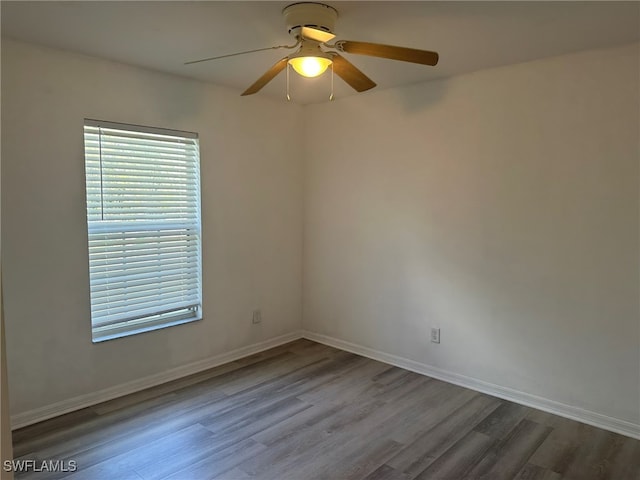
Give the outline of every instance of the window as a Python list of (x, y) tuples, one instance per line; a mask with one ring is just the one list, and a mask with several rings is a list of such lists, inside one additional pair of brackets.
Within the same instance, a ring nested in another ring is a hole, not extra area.
[(94, 342), (105, 340), (202, 319), (199, 146), (197, 134), (92, 120), (84, 120), (84, 137), (92, 330)]

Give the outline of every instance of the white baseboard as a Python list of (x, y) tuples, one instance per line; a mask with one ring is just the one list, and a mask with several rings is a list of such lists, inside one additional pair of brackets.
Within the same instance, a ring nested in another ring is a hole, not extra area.
[(11, 424), (13, 430), (77, 410), (152, 387), (209, 369), (298, 339), (303, 337), (300, 331), (290, 333), (208, 358), (156, 374), (98, 391), (64, 400), (50, 405), (16, 414), (11, 416)]
[(405, 358), (393, 355), (332, 337), (303, 330), (302, 336), (307, 339), (366, 357), (447, 382), (550, 413), (630, 437), (640, 439), (640, 425), (577, 407), (527, 393), (444, 370)]

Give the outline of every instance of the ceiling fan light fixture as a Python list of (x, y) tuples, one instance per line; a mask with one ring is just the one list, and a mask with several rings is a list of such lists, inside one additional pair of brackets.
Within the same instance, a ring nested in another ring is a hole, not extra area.
[(298, 56), (296, 57), (290, 58), (288, 62), (298, 74), (304, 77), (311, 78), (316, 77), (325, 72), (332, 62), (330, 58), (315, 56)]

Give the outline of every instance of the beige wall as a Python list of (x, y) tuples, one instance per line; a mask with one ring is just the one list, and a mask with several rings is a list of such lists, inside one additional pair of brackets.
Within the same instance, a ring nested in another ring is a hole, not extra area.
[[(13, 415), (132, 381), (297, 330), (301, 321), (302, 170), (297, 139), (302, 107), (261, 98), (240, 98), (240, 92), (80, 55), (41, 48), (2, 39), (2, 236), (8, 364), (11, 381), (11, 410)], [(82, 126), (84, 117), (199, 132), (201, 152), (203, 255), (203, 321), (97, 344), (91, 342)], [(262, 325), (251, 325), (252, 310), (262, 308)]]
[[(462, 375), (639, 425), (640, 332), (638, 259), (639, 47), (632, 46), (585, 52), (484, 71), (440, 81), (369, 93), (305, 108), (306, 141), (315, 145), (320, 131), (327, 148), (308, 150), (305, 178), (305, 212), (303, 325), (306, 329)], [(429, 343), (429, 328), (440, 327), (442, 344)]]

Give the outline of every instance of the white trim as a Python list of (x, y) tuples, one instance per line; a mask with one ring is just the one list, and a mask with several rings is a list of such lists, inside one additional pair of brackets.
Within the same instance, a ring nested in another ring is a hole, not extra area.
[(441, 369), (422, 363), (402, 357), (386, 353), (370, 348), (325, 335), (307, 331), (303, 331), (302, 336), (310, 340), (366, 357), (447, 382), (550, 413), (640, 440), (640, 424), (637, 424), (538, 396)]
[(178, 367), (156, 374), (122, 384), (68, 399), (50, 405), (19, 413), (11, 416), (11, 424), (13, 430), (77, 410), (165, 383), (252, 355), (271, 348), (302, 338), (301, 331), (295, 331), (290, 333), (237, 349), (202, 360)]

